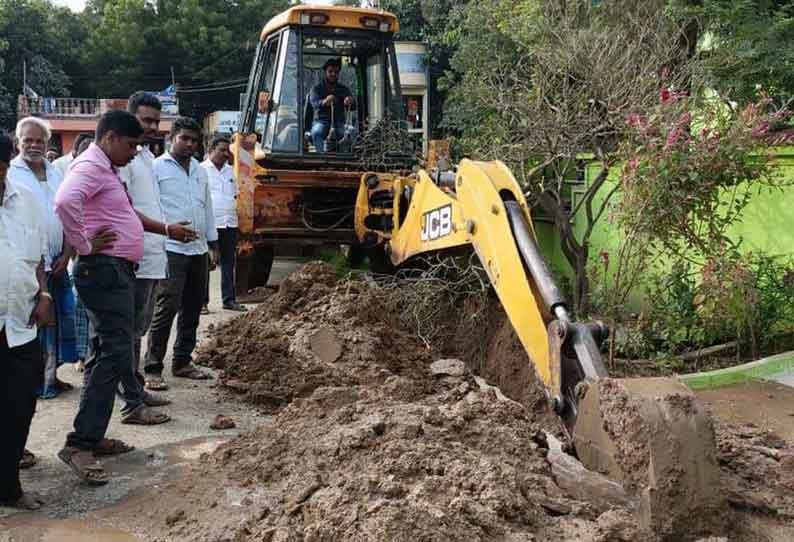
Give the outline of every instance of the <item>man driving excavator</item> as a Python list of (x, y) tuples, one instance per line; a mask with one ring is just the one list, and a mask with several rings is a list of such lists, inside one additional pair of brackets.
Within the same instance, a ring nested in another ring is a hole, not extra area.
[(323, 64), (324, 76), (324, 81), (314, 86), (310, 94), (310, 100), (314, 113), (311, 135), (314, 146), (317, 152), (325, 152), (325, 142), (332, 130), (337, 140), (342, 138), (344, 134), (344, 117), (345, 108), (353, 107), (354, 99), (350, 90), (344, 85), (338, 82), (339, 75), (341, 68), (341, 58), (331, 58)]

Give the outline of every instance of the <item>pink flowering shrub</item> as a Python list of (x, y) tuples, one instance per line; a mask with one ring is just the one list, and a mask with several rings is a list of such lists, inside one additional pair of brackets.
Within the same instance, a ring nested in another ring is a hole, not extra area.
[(715, 246), (730, 243), (726, 236), (726, 229), (739, 218), (741, 212), (756, 192), (763, 187), (776, 186), (780, 183), (771, 166), (771, 149), (765, 138), (773, 122), (779, 121), (781, 113), (769, 114), (769, 101), (763, 100), (736, 111), (716, 101), (695, 105), (686, 94), (663, 90), (658, 104), (651, 112), (630, 114), (626, 120), (627, 134), (618, 152), (621, 160), (620, 180), (623, 196), (616, 213), (626, 229), (636, 231), (674, 253), (687, 252), (706, 257)]

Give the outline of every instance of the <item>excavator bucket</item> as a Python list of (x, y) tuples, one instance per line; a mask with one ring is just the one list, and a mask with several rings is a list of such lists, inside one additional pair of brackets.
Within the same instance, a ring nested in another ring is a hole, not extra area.
[(577, 455), (585, 466), (623, 484), (625, 488), (639, 497), (638, 521), (649, 533), (648, 540), (686, 540), (689, 533), (699, 531), (698, 522), (713, 520), (715, 507), (719, 502), (719, 469), (717, 465), (715, 432), (710, 418), (704, 407), (687, 387), (674, 379), (662, 378), (640, 379), (611, 379), (600, 356), (600, 346), (609, 333), (605, 325), (597, 322), (579, 323), (573, 321), (538, 248), (525, 217), (516, 202), (506, 202), (505, 206), (516, 245), (537, 292), (538, 298), (556, 318), (548, 325), (549, 380), (548, 385), (552, 401), (571, 435)]
[(643, 526), (663, 539), (680, 540), (684, 531), (695, 532), (701, 527), (700, 523), (712, 519), (719, 504), (719, 469), (717, 464), (715, 434), (711, 419), (703, 405), (687, 387), (673, 378), (613, 379), (607, 378), (590, 382), (580, 396), (573, 438), (577, 455), (586, 467), (623, 483), (626, 488), (635, 491), (640, 498), (639, 520)]

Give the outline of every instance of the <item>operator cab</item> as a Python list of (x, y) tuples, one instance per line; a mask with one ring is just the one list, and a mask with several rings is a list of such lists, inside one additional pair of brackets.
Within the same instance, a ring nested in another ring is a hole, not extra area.
[[(318, 6), (296, 6), (271, 20), (265, 27), (257, 51), (242, 109), (241, 126), (243, 133), (257, 133), (260, 149), (258, 156), (272, 163), (319, 162), (354, 162), (377, 136), (371, 134), (389, 132), (383, 125), (401, 119), (402, 102), (393, 36), (399, 27), (396, 17), (384, 11), (358, 8)], [(353, 99), (350, 105), (333, 107), (325, 106), (324, 113), (316, 115), (310, 99), (313, 87), (325, 88), (325, 69), (329, 60), (339, 64), (339, 73), (336, 91), (346, 87)], [(311, 134), (318, 116), (327, 124), (320, 149)]]

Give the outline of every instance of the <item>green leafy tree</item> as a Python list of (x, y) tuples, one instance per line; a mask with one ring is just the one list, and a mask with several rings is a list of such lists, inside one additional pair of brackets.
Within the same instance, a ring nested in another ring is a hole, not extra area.
[(767, 93), (784, 101), (794, 97), (794, 4), (788, 0), (671, 0), (670, 12), (696, 29), (700, 38), (699, 57), (703, 63), (708, 84), (726, 98), (745, 104), (754, 101), (759, 84)]
[(75, 61), (79, 56), (79, 44), (84, 38), (86, 33), (79, 23), (79, 17), (66, 8), (55, 7), (46, 0), (0, 0), (0, 75), (0, 126), (12, 127), (16, 121), (16, 105), (17, 95), (23, 92), (23, 63), (27, 68), (27, 81), (29, 86), (42, 95), (51, 96), (68, 96), (71, 91), (71, 80), (67, 73), (77, 72)]
[(94, 94), (104, 96), (125, 96), (139, 88), (158, 89), (171, 84), (172, 72), (177, 83), (183, 86), (213, 85), (221, 89), (180, 96), (182, 112), (198, 116), (209, 110), (224, 106), (236, 109), (239, 103), (239, 95), (247, 77), (262, 27), (273, 16), (289, 6), (286, 0), (243, 0), (239, 1), (177, 0), (119, 0), (112, 2), (104, 0), (93, 0), (88, 6), (87, 18), (94, 24), (84, 57), (88, 70), (97, 76), (94, 82)]
[(733, 240), (728, 232), (741, 218), (743, 210), (760, 191), (781, 188), (789, 183), (773, 169), (773, 152), (766, 141), (770, 125), (789, 116), (786, 112), (770, 111), (770, 101), (766, 99), (734, 111), (712, 99), (697, 100), (675, 93), (666, 93), (656, 107), (630, 116), (627, 134), (618, 152), (623, 164), (619, 174), (623, 195), (619, 204), (617, 215), (626, 228), (648, 238), (667, 253), (699, 265), (713, 255), (729, 249), (736, 251), (741, 240)]

